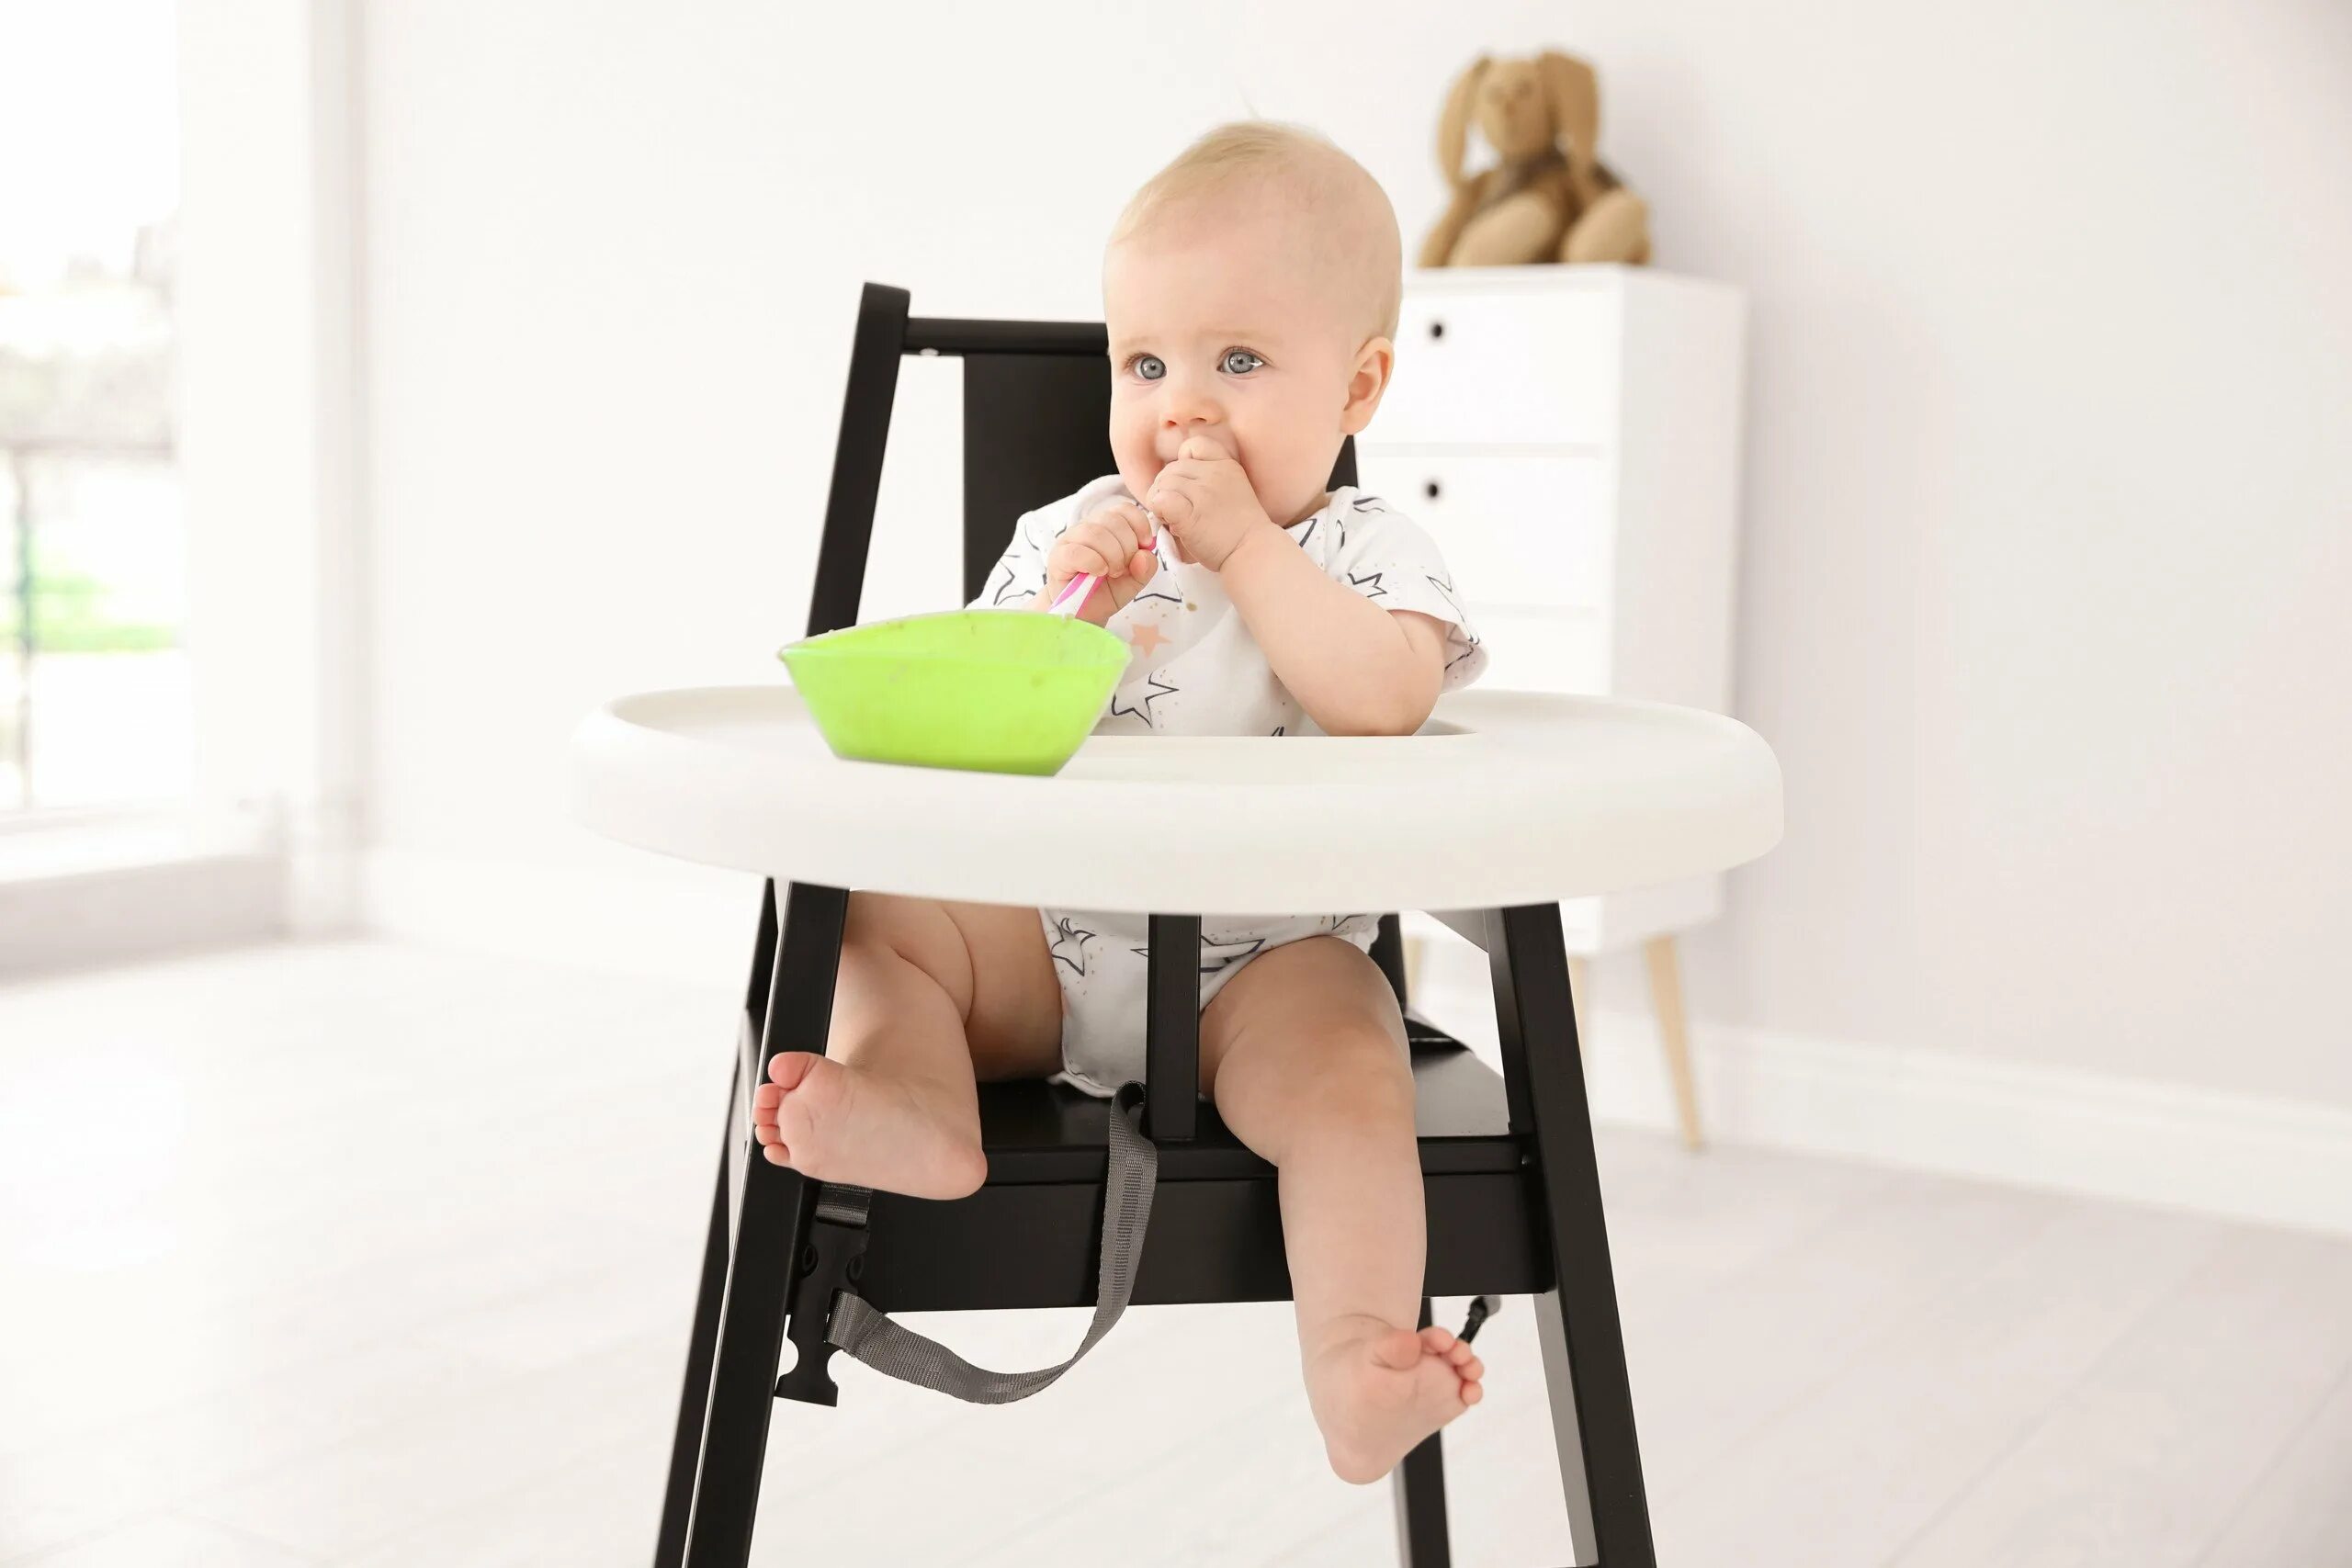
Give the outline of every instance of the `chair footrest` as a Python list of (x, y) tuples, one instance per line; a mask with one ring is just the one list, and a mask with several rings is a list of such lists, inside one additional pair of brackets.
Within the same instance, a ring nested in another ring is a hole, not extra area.
[[(859, 1292), (888, 1312), (1092, 1306), (1095, 1297), (1102, 1186), (1097, 1182), (990, 1185), (965, 1199), (945, 1202), (876, 1193)], [(1270, 1179), (1161, 1183), (1131, 1299), (1137, 1305), (1291, 1299), (1275, 1183)], [(1552, 1288), (1540, 1265), (1541, 1199), (1530, 1179), (1516, 1172), (1427, 1176), (1424, 1179), (1429, 1242), (1424, 1293), (1434, 1296), (1527, 1294)]]

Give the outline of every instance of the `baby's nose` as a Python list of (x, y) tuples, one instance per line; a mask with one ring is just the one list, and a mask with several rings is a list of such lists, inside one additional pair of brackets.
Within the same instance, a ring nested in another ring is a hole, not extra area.
[(1193, 380), (1170, 389), (1168, 410), (1170, 422), (1176, 423), (1214, 418), (1219, 411), (1212, 386)]
[(1212, 417), (1179, 415), (1169, 420), (1164, 433), (1167, 446), (1171, 452), (1181, 447), (1184, 441), (1196, 435), (1205, 435), (1215, 440), (1222, 427), (1222, 421)]

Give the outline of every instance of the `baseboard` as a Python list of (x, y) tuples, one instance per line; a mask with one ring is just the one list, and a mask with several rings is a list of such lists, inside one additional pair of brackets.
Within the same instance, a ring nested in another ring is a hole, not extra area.
[(0, 877), (0, 978), (14, 978), (74, 969), (153, 960), (183, 953), (276, 940), (289, 931), (286, 866), (282, 857), (266, 853), (157, 852), (119, 864), (97, 864), (45, 874)]
[[(2238, 1219), (2352, 1235), (2352, 1111), (1915, 1047), (1826, 1040), (1694, 1021), (1691, 1043), (1703, 1121), (1711, 1140), (2184, 1208)], [(759, 885), (755, 877), (632, 856), (559, 868), (379, 849), (363, 859), (362, 902), (369, 929), (399, 938), (725, 987), (740, 985), (749, 958)], [(1597, 1121), (1660, 1130), (1675, 1123), (1654, 1021), (1645, 1012), (1600, 1010), (1589, 1018), (1589, 1093)], [(1480, 953), (1450, 939), (1429, 944), (1416, 1003), (1491, 1056), (1491, 1005)]]
[[(1690, 1044), (1702, 1122), (1710, 1141), (1809, 1154), (2185, 1209), (2244, 1220), (2352, 1235), (2352, 1111), (1918, 1047), (1811, 1038), (1783, 1032), (1693, 1021)], [(1588, 1089), (1596, 1121), (1664, 1130), (1677, 1125), (1656, 1021), (1646, 1011), (1603, 1009), (1588, 1016)], [(1416, 1004), (1434, 1021), (1490, 1050), (1492, 1003), (1481, 953), (1452, 940), (1428, 948)]]

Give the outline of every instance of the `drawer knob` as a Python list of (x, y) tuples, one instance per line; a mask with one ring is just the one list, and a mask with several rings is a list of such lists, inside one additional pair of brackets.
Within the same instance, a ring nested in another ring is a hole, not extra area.
[(1440, 482), (1433, 479), (1425, 480), (1424, 488), (1426, 498), (1431, 500), (1439, 499), (1441, 491)]
[(1444, 322), (1441, 320), (1432, 319), (1430, 324), (1429, 333), (1431, 339), (1442, 339), (1444, 334)]

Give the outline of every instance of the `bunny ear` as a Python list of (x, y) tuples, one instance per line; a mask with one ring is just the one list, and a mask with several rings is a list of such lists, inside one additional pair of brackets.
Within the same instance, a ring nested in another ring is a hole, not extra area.
[(1580, 177), (1589, 177), (1595, 163), (1599, 116), (1597, 78), (1591, 65), (1579, 59), (1553, 50), (1539, 54), (1536, 64), (1546, 98), (1551, 104), (1555, 135), (1564, 141), (1572, 171)]
[(1471, 105), (1476, 90), (1491, 62), (1490, 57), (1481, 54), (1464, 70), (1452, 85), (1442, 112), (1437, 145), (1440, 166), (1451, 186), (1461, 185)]

